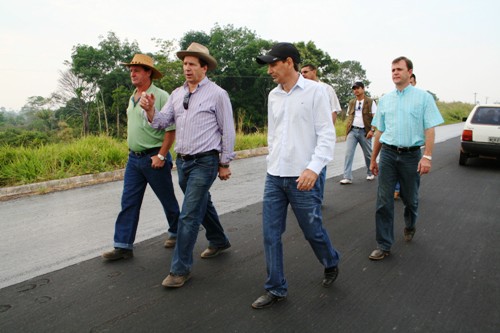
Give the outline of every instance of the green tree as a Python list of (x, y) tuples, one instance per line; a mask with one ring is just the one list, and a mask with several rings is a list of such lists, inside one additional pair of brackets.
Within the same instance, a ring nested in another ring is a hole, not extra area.
[(113, 103), (111, 109), (115, 111), (116, 117), (116, 131), (115, 136), (119, 138), (123, 137), (124, 132), (122, 136), (121, 128), (126, 125), (126, 110), (128, 106), (128, 102), (131, 94), (129, 89), (123, 86), (120, 86), (113, 91)]
[(202, 31), (196, 31), (192, 30), (188, 32), (181, 38), (181, 39), (179, 43), (182, 50), (186, 50), (189, 45), (193, 42), (196, 42), (200, 44), (204, 45), (208, 47), (210, 45), (211, 37), (211, 36)]
[[(132, 90), (128, 70), (120, 63), (130, 61), (135, 53), (141, 53), (137, 42), (129, 42), (126, 38), (123, 42), (118, 38), (114, 32), (108, 32), (106, 37), (100, 36), (101, 40), (98, 47), (83, 45), (78, 45), (73, 48), (72, 61), (68, 62), (74, 75), (88, 84), (92, 93), (89, 100), (91, 109), (95, 111), (96, 116), (92, 118), (94, 121), (93, 126), (96, 126), (99, 132), (101, 131), (101, 114), (104, 119), (104, 123), (106, 134), (114, 131), (110, 128), (111, 124), (119, 124), (116, 118), (116, 113), (111, 110), (114, 102), (113, 95), (114, 90), (122, 86)], [(115, 128), (114, 133), (118, 130)]]
[(177, 50), (175, 50), (174, 41), (170, 40), (153, 39), (159, 49), (153, 57), (157, 63), (156, 68), (164, 75), (158, 82), (154, 83), (159, 87), (170, 93), (176, 88), (182, 85), (185, 79), (183, 74), (182, 63), (175, 54)]
[(301, 55), (302, 63), (303, 65), (307, 64), (311, 64), (315, 65), (318, 69), (318, 75), (321, 81), (332, 84), (336, 74), (339, 70), (340, 66), (338, 61), (331, 58), (329, 54), (317, 48), (317, 47), (313, 41), (306, 42), (299, 42), (295, 44)]
[(43, 109), (41, 110), (36, 112), (35, 115), (38, 119), (40, 119), (43, 125), (44, 129), (51, 131), (57, 128), (57, 122), (55, 116), (55, 112), (49, 109)]
[(88, 135), (90, 132), (89, 119), (89, 115), (93, 100), (95, 97), (95, 93), (96, 85), (89, 83), (69, 69), (65, 71), (60, 72), (59, 85), (59, 92), (55, 96), (60, 102), (66, 104), (66, 107), (72, 108), (72, 112), (77, 112), (81, 115), (82, 135)]

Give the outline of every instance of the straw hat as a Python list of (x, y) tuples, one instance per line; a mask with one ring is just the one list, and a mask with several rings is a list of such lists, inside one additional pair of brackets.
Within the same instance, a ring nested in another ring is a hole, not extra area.
[(154, 67), (154, 62), (152, 58), (146, 55), (142, 54), (136, 54), (130, 63), (123, 63), (121, 64), (128, 67), (133, 66), (144, 66), (150, 68), (152, 71), (152, 79), (158, 79), (164, 76)]
[(216, 68), (217, 66), (217, 62), (214, 57), (211, 56), (207, 47), (195, 42), (192, 42), (186, 50), (184, 50), (177, 52), (177, 57), (182, 60), (183, 60), (185, 56), (194, 56), (204, 60), (208, 65), (208, 70), (212, 70)]

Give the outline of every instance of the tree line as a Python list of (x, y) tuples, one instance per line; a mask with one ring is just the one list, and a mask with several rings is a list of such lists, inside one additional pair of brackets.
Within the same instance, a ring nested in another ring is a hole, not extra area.
[[(135, 53), (143, 53), (136, 41), (121, 40), (114, 32), (108, 32), (106, 36), (101, 36), (97, 46), (78, 44), (72, 48), (71, 60), (65, 62), (66, 69), (60, 72), (58, 90), (47, 97), (31, 96), (19, 113), (8, 112), (4, 109), (0, 109), (0, 143), (12, 144), (13, 137), (19, 138), (14, 144), (34, 144), (52, 140), (64, 140), (94, 134), (103, 134), (121, 139), (126, 137), (126, 110), (133, 87), (130, 81), (128, 69), (120, 64), (130, 61)], [(173, 40), (153, 39), (158, 50), (154, 53), (146, 53), (155, 59), (157, 67), (165, 76), (154, 83), (169, 93), (184, 82), (181, 62), (174, 54), (180, 49), (186, 49), (194, 40), (208, 47), (211, 53), (219, 62), (216, 70), (208, 73), (209, 78), (225, 89), (229, 95), (233, 106), (235, 121), (238, 131), (246, 133), (264, 130), (267, 122), (267, 98), (269, 91), (276, 86), (267, 73), (267, 67), (257, 65), (255, 57), (269, 50), (276, 41), (262, 39), (254, 32), (245, 27), (237, 28), (232, 25), (220, 26), (216, 24), (209, 33), (201, 31), (188, 31), (177, 43)], [(301, 54), (303, 64), (310, 63), (316, 65), (322, 81), (333, 85), (344, 110), (352, 97), (351, 86), (354, 81), (362, 80), (368, 88), (370, 82), (366, 77), (366, 73), (359, 62), (349, 61), (342, 62), (333, 58), (326, 52), (318, 48), (313, 41), (301, 42), (295, 43)]]

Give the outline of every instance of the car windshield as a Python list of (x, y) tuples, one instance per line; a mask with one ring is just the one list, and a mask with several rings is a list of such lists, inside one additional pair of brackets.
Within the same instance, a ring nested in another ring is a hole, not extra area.
[(500, 125), (500, 107), (479, 107), (476, 111), (472, 119), (471, 118), (471, 123), (477, 124), (496, 125)]

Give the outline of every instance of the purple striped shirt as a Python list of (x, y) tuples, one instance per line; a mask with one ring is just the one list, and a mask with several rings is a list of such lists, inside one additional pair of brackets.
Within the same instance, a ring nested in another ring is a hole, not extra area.
[(190, 96), (188, 109), (184, 110), (183, 101), (189, 90), (187, 83), (173, 91), (168, 101), (159, 113), (156, 109), (151, 126), (156, 129), (166, 128), (175, 123), (176, 127), (176, 136), (175, 151), (179, 154), (195, 154), (216, 149), (220, 152), (220, 163), (229, 163), (235, 156), (234, 150), (235, 132), (232, 108), (227, 92), (216, 84), (205, 77)]

